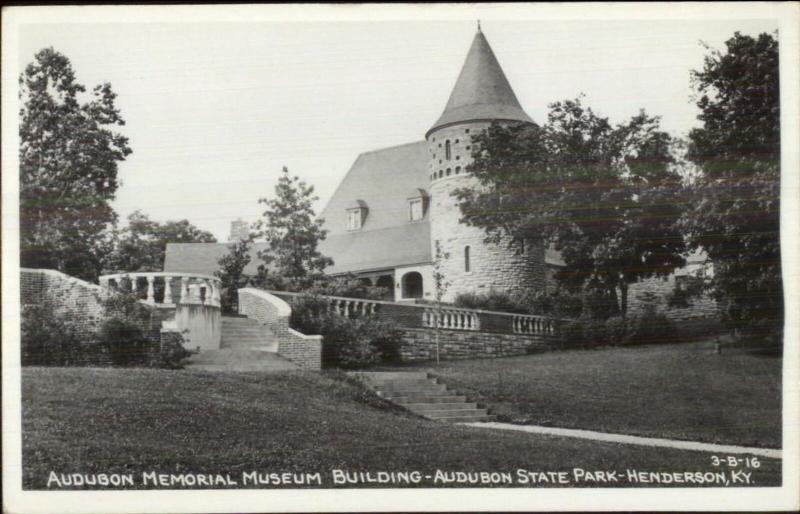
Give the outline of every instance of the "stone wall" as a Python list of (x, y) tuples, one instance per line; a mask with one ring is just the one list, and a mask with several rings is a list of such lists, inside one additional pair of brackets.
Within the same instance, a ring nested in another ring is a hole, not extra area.
[[(557, 349), (563, 347), (558, 338), (538, 335), (504, 334), (441, 329), (439, 335), (439, 343), (440, 359), (444, 360), (505, 357), (529, 354), (535, 352)], [(428, 328), (423, 329), (403, 329), (403, 338), (406, 343), (401, 350), (401, 357), (404, 362), (436, 360), (436, 330)]]
[(252, 288), (238, 289), (239, 303), (239, 313), (262, 323), (270, 329), (279, 341), (278, 354), (293, 362), (303, 369), (317, 370), (321, 368), (322, 346), (322, 335), (305, 335), (290, 328), (289, 323), (291, 308), (285, 301), (265, 291)]
[[(44, 269), (30, 269), (22, 268), (20, 272), (20, 304), (23, 311), (35, 307), (41, 307), (54, 315), (68, 320), (84, 346), (74, 349), (74, 358), (67, 359), (70, 365), (107, 365), (111, 363), (111, 358), (106, 349), (99, 344), (98, 333), (105, 314), (104, 302), (113, 293), (109, 290), (54, 270)], [(148, 340), (157, 344), (162, 340), (161, 323), (166, 313), (158, 309), (149, 308), (150, 318), (142, 322), (140, 327)]]
[[(465, 168), (471, 161), (471, 137), (487, 127), (489, 123), (468, 123), (440, 129), (427, 136), (430, 156), (429, 167), (431, 179), (430, 191), (431, 255), (435, 257), (435, 245), (438, 240), (443, 251), (450, 257), (442, 262), (442, 269), (450, 285), (443, 300), (450, 302), (460, 293), (485, 293), (494, 290), (516, 293), (543, 288), (545, 284), (544, 248), (527, 240), (524, 248), (520, 245), (509, 246), (510, 240), (505, 239), (496, 244), (485, 242), (486, 234), (482, 229), (460, 223), (461, 214), (458, 199), (451, 194), (456, 190), (463, 188), (477, 189), (478, 181), (466, 173)], [(469, 247), (469, 271), (466, 270), (465, 247)], [(444, 151), (449, 140), (451, 149), (450, 160)]]
[(674, 307), (668, 305), (667, 299), (674, 289), (677, 282), (688, 275), (677, 269), (676, 273), (665, 278), (652, 278), (644, 280), (630, 286), (628, 296), (628, 317), (635, 317), (641, 315), (649, 304), (654, 306), (657, 311), (665, 315), (676, 323), (682, 336), (690, 337), (694, 336), (715, 335), (724, 329), (721, 322), (722, 314), (720, 307), (715, 300), (706, 294), (698, 298), (692, 299), (687, 307)]

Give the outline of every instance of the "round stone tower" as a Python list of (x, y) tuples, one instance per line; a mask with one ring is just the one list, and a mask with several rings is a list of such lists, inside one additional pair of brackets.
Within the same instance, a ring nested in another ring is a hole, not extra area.
[(506, 239), (497, 244), (485, 242), (486, 234), (483, 230), (460, 223), (461, 213), (454, 190), (479, 187), (478, 181), (466, 172), (466, 167), (471, 163), (472, 137), (493, 123), (516, 122), (532, 123), (531, 118), (523, 110), (485, 37), (479, 27), (443, 114), (426, 134), (429, 149), (431, 256), (435, 258), (437, 240), (441, 250), (449, 256), (441, 261), (442, 270), (450, 284), (444, 298), (450, 302), (460, 293), (486, 293), (492, 290), (500, 290), (512, 294), (544, 287), (545, 275), (544, 252), (541, 244), (531, 241), (513, 241)]

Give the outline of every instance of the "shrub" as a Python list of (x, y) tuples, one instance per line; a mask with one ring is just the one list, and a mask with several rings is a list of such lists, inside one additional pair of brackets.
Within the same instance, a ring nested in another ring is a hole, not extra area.
[(152, 361), (152, 356), (160, 352), (160, 335), (158, 331), (158, 324), (152, 318), (150, 310), (139, 302), (138, 297), (132, 293), (118, 293), (111, 296), (104, 301), (105, 314), (99, 328), (99, 339), (108, 350), (112, 364), (120, 366), (147, 365)]
[(655, 305), (650, 304), (646, 304), (642, 312), (636, 319), (632, 321), (627, 343), (632, 344), (648, 344), (670, 342), (674, 342), (678, 340), (678, 330), (676, 324), (664, 314), (657, 312)]
[(573, 293), (561, 288), (551, 291), (534, 291), (528, 294), (518, 297), (518, 301), (528, 307), (530, 314), (546, 316), (550, 316), (558, 318), (576, 318), (580, 317), (583, 309), (583, 296), (579, 293)]
[(382, 363), (396, 362), (399, 358), (399, 350), (402, 343), (401, 333), (393, 322), (380, 319), (373, 315), (365, 315), (346, 317), (330, 311), (326, 300), (318, 294), (309, 294), (292, 298), (292, 313), (290, 319), (290, 325), (301, 332), (309, 334), (319, 334), (323, 335), (322, 350), (323, 365), (350, 368), (367, 366)]
[(152, 356), (150, 363), (150, 367), (171, 369), (182, 369), (186, 360), (194, 353), (186, 349), (185, 345), (187, 341), (183, 333), (175, 332), (162, 333), (158, 352)]
[(530, 312), (529, 306), (527, 305), (518, 298), (501, 291), (491, 290), (487, 293), (462, 293), (457, 295), (454, 300), (454, 306), (464, 308), (513, 313), (526, 314)]
[(65, 366), (96, 363), (99, 359), (97, 345), (91, 333), (82, 328), (73, 317), (61, 312), (53, 305), (47, 303), (40, 305), (23, 305), (21, 316), (21, 355), (22, 365), (43, 366)]

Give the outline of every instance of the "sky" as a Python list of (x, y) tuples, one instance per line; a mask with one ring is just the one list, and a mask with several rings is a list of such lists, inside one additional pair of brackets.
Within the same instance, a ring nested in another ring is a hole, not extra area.
[[(50, 46), (69, 57), (79, 82), (89, 87), (110, 81), (126, 125), (118, 130), (128, 136), (133, 153), (118, 167), (122, 184), (113, 205), (123, 221), (136, 208), (158, 221), (186, 219), (225, 242), (232, 219), (257, 220), (262, 210), (257, 199), (270, 195), (283, 166), (317, 188), (319, 212), (360, 153), (420, 140), (443, 110), (477, 27), (474, 20), (314, 21), (182, 23), (177, 15), (165, 22), (24, 24), (19, 33), (20, 66), (31, 62), (37, 50)], [(643, 109), (662, 118), (662, 128), (680, 137), (699, 124), (691, 93), (690, 70), (701, 68), (707, 51), (700, 41), (720, 50), (735, 31), (751, 35), (777, 30), (777, 20), (744, 19), (734, 20), (539, 20), (485, 19), (481, 26), (525, 111), (537, 122), (545, 121), (548, 103), (584, 94), (583, 103), (618, 124)]]

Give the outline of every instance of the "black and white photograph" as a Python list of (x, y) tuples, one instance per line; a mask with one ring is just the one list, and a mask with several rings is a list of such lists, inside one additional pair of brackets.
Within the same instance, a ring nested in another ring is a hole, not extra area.
[(19, 6), (2, 8), (3, 512), (245, 512), (636, 510), (800, 510), (799, 324), (800, 216), (800, 4), (788, 2), (719, 3), (212, 5)]

